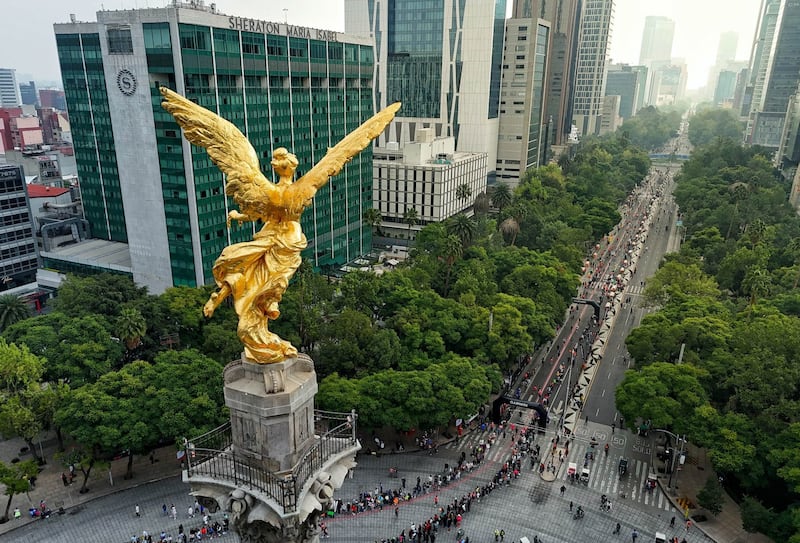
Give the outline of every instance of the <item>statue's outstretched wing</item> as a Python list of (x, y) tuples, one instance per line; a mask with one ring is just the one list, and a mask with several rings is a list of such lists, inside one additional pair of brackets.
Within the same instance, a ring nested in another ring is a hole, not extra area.
[(167, 88), (162, 86), (159, 90), (165, 99), (161, 104), (175, 119), (184, 131), (186, 139), (195, 145), (205, 148), (210, 158), (227, 177), (226, 193), (233, 197), (241, 207), (242, 192), (254, 189), (268, 191), (275, 187), (261, 173), (257, 154), (250, 143), (236, 126), (214, 113)]
[(309, 199), (313, 197), (317, 190), (328, 182), (329, 178), (338, 174), (347, 162), (369, 145), (371, 141), (380, 135), (391, 121), (401, 106), (401, 102), (396, 102), (377, 113), (345, 137), (336, 145), (328, 150), (327, 154), (307, 173), (290, 187), (293, 202), (305, 205)]

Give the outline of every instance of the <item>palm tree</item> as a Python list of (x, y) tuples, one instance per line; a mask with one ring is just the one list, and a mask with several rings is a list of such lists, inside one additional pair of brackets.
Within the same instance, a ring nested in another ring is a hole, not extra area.
[(464, 202), (471, 197), (472, 193), (472, 189), (465, 183), (458, 186), (456, 190), (456, 196), (460, 201)]
[(444, 239), (444, 243), (442, 249), (443, 257), (447, 265), (447, 270), (444, 288), (444, 296), (447, 296), (449, 289), (449, 285), (453, 264), (463, 255), (463, 247), (461, 241), (458, 236), (454, 234), (450, 234)]
[(381, 229), (382, 219), (382, 215), (378, 209), (374, 208), (370, 208), (365, 210), (363, 216), (363, 221), (376, 231), (377, 236), (382, 236)]
[(749, 303), (750, 307), (754, 306), (758, 298), (768, 294), (771, 286), (771, 278), (768, 272), (762, 268), (750, 268), (747, 272), (742, 282), (742, 288), (750, 297)]
[(132, 351), (139, 346), (147, 328), (146, 321), (140, 312), (134, 308), (123, 308), (117, 320), (117, 332), (118, 336), (125, 344), (128, 351)]
[(520, 227), (518, 221), (513, 217), (507, 217), (499, 226), (499, 230), (502, 232), (504, 236), (511, 236), (511, 240), (510, 245), (514, 246), (516, 238), (520, 231)]
[(446, 228), (449, 234), (454, 234), (460, 239), (462, 246), (466, 248), (474, 238), (476, 233), (477, 228), (475, 222), (464, 214), (460, 213), (449, 219), (446, 223)]
[(0, 295), (0, 331), (4, 330), (8, 327), (31, 316), (31, 312), (26, 302), (14, 295), (8, 294)]
[(751, 248), (754, 249), (756, 245), (763, 241), (767, 226), (762, 219), (756, 218), (748, 225), (747, 230), (747, 235), (751, 244)]
[(411, 240), (411, 230), (418, 222), (419, 217), (416, 208), (412, 207), (408, 207), (405, 211), (403, 215), (403, 219), (408, 225), (408, 241), (409, 247)]
[(480, 192), (475, 198), (473, 205), (473, 210), (475, 215), (483, 215), (487, 213), (489, 209), (490, 205), (490, 200), (488, 196), (485, 192)]
[(733, 196), (734, 204), (734, 212), (731, 217), (728, 230), (726, 234), (726, 239), (730, 238), (731, 233), (734, 221), (738, 216), (739, 203), (745, 199), (748, 195), (750, 187), (747, 183), (741, 182), (737, 182), (730, 185), (729, 190)]
[(491, 197), (491, 201), (492, 205), (501, 211), (512, 202), (513, 196), (510, 188), (507, 184), (500, 183), (494, 187)]

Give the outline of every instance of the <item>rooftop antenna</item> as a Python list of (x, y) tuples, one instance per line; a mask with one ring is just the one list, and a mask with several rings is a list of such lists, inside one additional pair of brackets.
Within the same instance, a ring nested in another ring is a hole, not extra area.
[(288, 8), (283, 8), (284, 16), (284, 23), (288, 25)]

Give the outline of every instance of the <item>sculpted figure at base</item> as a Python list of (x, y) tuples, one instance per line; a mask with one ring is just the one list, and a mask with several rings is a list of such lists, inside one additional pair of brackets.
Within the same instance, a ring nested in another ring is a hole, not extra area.
[(400, 103), (396, 103), (379, 112), (348, 135), (334, 147), (305, 175), (294, 182), (294, 174), (298, 164), (297, 158), (284, 148), (274, 149), (271, 165), (280, 180), (276, 183), (267, 180), (261, 172), (257, 154), (245, 137), (233, 124), (165, 87), (160, 88), (165, 99), (162, 104), (184, 130), (184, 135), (191, 143), (206, 148), (210, 158), (227, 175), (226, 194), (234, 199), (240, 210), (228, 213), (228, 227), (232, 220), (243, 222), (262, 221), (264, 225), (252, 241), (234, 244), (225, 248), (215, 263), (213, 272), (218, 289), (204, 306), (204, 314), (209, 318), (224, 299), (231, 295), (239, 320), (237, 333), (243, 343), (246, 358), (259, 363), (275, 363), (297, 354), (296, 348), (268, 330), (268, 321), (276, 319), (280, 315), (278, 307), (289, 281), (301, 262), (300, 252), (308, 245), (299, 222), (302, 213), (318, 190), (328, 182), (329, 178), (338, 174), (349, 160), (365, 148), (384, 130), (400, 107)]

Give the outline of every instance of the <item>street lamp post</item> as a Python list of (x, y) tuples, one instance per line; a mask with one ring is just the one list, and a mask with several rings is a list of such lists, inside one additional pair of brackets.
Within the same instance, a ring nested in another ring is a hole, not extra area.
[[(671, 470), (670, 471), (670, 477), (668, 483), (668, 489), (672, 489), (672, 478), (675, 471), (676, 458), (683, 456), (684, 445), (686, 444), (686, 439), (684, 434), (683, 438), (677, 438), (680, 443), (680, 450), (677, 455), (673, 454)], [(676, 488), (677, 486), (677, 475), (675, 478)]]

